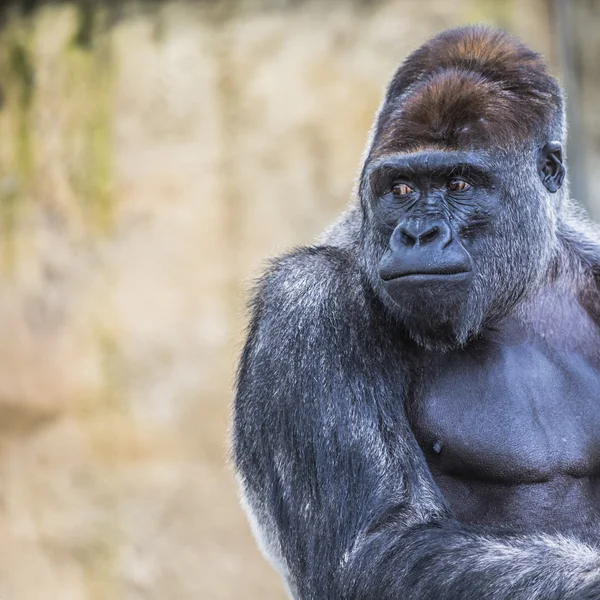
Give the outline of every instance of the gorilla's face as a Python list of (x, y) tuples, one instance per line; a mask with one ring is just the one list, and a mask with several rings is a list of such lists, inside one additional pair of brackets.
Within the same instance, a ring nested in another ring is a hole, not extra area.
[(531, 157), (532, 168), (517, 170), (505, 160), (499, 163), (484, 152), (426, 151), (383, 158), (372, 163), (365, 171), (376, 255), (370, 267), (371, 279), (380, 298), (393, 314), (401, 320), (416, 341), (428, 347), (439, 347), (464, 343), (484, 326), (507, 314), (528, 290), (533, 289), (548, 261), (554, 233), (552, 215), (548, 212), (547, 190), (556, 192), (564, 176), (559, 148), (547, 145), (538, 157)]

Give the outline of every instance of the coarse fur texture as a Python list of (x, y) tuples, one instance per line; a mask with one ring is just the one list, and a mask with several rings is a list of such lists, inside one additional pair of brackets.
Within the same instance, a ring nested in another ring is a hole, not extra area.
[[(570, 199), (559, 149), (565, 134), (563, 95), (539, 56), (502, 32), (472, 26), (442, 33), (407, 58), (392, 79), (369, 140), (355, 202), (316, 246), (299, 248), (274, 260), (254, 291), (247, 339), (239, 366), (233, 422), (233, 456), (246, 507), (262, 547), (297, 600), (585, 600), (600, 599), (600, 550), (599, 546), (600, 402), (600, 236)], [(443, 186), (465, 179), (474, 184), (456, 194)], [(401, 270), (416, 264), (415, 271), (384, 279), (384, 270)]]

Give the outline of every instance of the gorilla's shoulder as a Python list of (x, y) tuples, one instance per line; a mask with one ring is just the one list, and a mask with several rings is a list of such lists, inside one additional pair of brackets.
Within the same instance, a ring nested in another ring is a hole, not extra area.
[(324, 279), (334, 282), (339, 281), (343, 278), (360, 278), (360, 272), (354, 255), (347, 249), (327, 244), (320, 245), (299, 247), (272, 260), (269, 271), (273, 275), (279, 277), (286, 277), (290, 276), (306, 279), (312, 283), (323, 283)]
[(367, 285), (355, 258), (349, 250), (329, 245), (300, 247), (273, 260), (265, 274), (260, 279), (256, 290), (254, 304), (259, 308), (275, 311), (280, 315), (315, 317), (338, 314), (344, 311), (361, 309), (365, 307)]

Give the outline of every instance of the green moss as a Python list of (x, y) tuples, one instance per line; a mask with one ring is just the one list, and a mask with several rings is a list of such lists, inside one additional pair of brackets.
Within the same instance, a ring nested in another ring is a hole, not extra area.
[(109, 69), (105, 71), (98, 73), (98, 100), (95, 105), (91, 107), (88, 135), (88, 159), (90, 167), (89, 198), (92, 219), (97, 230), (107, 234), (113, 226), (115, 201), (112, 189), (113, 157), (112, 136), (112, 108), (111, 104), (112, 74)]
[(106, 9), (86, 2), (78, 7), (76, 31), (65, 49), (65, 59), (69, 69), (69, 85), (78, 109), (70, 125), (71, 135), (75, 137), (83, 136), (83, 154), (79, 158), (78, 171), (73, 173), (72, 182), (86, 221), (92, 233), (105, 235), (111, 231), (114, 221), (115, 198), (113, 192), (113, 146), (112, 141), (114, 70), (112, 59), (111, 32), (108, 26), (108, 13)]
[(35, 70), (30, 48), (20, 41), (11, 47), (9, 61), (13, 80), (16, 86), (17, 99), (16, 114), (15, 149), (17, 169), (20, 181), (29, 183), (34, 169), (34, 151), (31, 136), (32, 125), (31, 120), (31, 110), (33, 105), (35, 86)]
[(18, 215), (19, 197), (14, 182), (6, 175), (0, 185), (0, 233), (2, 244), (2, 262), (3, 272), (7, 274), (12, 274), (15, 264), (15, 254), (14, 233), (16, 229)]
[(77, 28), (73, 37), (72, 42), (75, 46), (88, 50), (92, 48), (93, 39), (95, 31), (96, 21), (96, 9), (90, 1), (83, 1), (78, 4), (77, 11)]
[(24, 108), (30, 107), (33, 97), (35, 81), (35, 70), (30, 50), (25, 44), (23, 40), (16, 40), (14, 44), (10, 47), (8, 59), (11, 73), (18, 85), (20, 93), (19, 102)]
[(26, 212), (44, 199), (37, 197), (37, 178), (36, 138), (45, 134), (39, 129), (36, 51), (39, 36), (48, 22), (48, 11), (60, 11), (73, 25), (64, 38), (64, 52), (60, 60), (60, 91), (63, 101), (65, 119), (61, 129), (62, 144), (66, 145), (69, 160), (65, 167), (78, 205), (72, 210), (80, 210), (90, 235), (106, 236), (112, 231), (116, 201), (113, 191), (113, 112), (114, 64), (112, 58), (110, 19), (109, 9), (96, 2), (72, 0), (69, 10), (50, 6), (26, 15), (21, 11), (6, 11), (0, 33), (0, 214), (0, 268), (6, 273), (12, 272), (18, 262), (17, 249), (28, 242), (22, 231)]
[(0, 229), (2, 237), (2, 264), (5, 272), (13, 272), (16, 257), (15, 232), (25, 207), (31, 201), (35, 168), (35, 154), (32, 136), (32, 123), (36, 97), (36, 73), (33, 49), (34, 41), (34, 30), (31, 17), (24, 17), (13, 13), (6, 20), (4, 29), (0, 33), (0, 83), (2, 87), (2, 109), (0, 115), (3, 138), (0, 142), (2, 153), (0, 165)]
[(154, 42), (158, 45), (162, 44), (166, 38), (167, 32), (167, 21), (164, 8), (158, 6), (154, 13), (153, 18), (152, 37)]
[(12, 92), (11, 106), (15, 121), (14, 136), (14, 146), (17, 174), (21, 183), (28, 181), (32, 174), (34, 163), (34, 155), (31, 138), (31, 113), (34, 101), (35, 89), (35, 65), (31, 49), (33, 38), (29, 19), (21, 19), (13, 25), (14, 29), (13, 35), (7, 34), (3, 51), (7, 84)]

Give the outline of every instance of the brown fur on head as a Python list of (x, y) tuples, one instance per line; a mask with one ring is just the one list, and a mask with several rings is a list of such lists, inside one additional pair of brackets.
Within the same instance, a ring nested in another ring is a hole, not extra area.
[(562, 140), (564, 132), (563, 99), (559, 84), (549, 73), (542, 57), (503, 32), (475, 26), (446, 30), (422, 46), (406, 59), (395, 74), (388, 88), (385, 101), (376, 122), (372, 157), (397, 152), (409, 152), (424, 148), (461, 149), (488, 147), (509, 147), (531, 140), (542, 145), (549, 140)]

